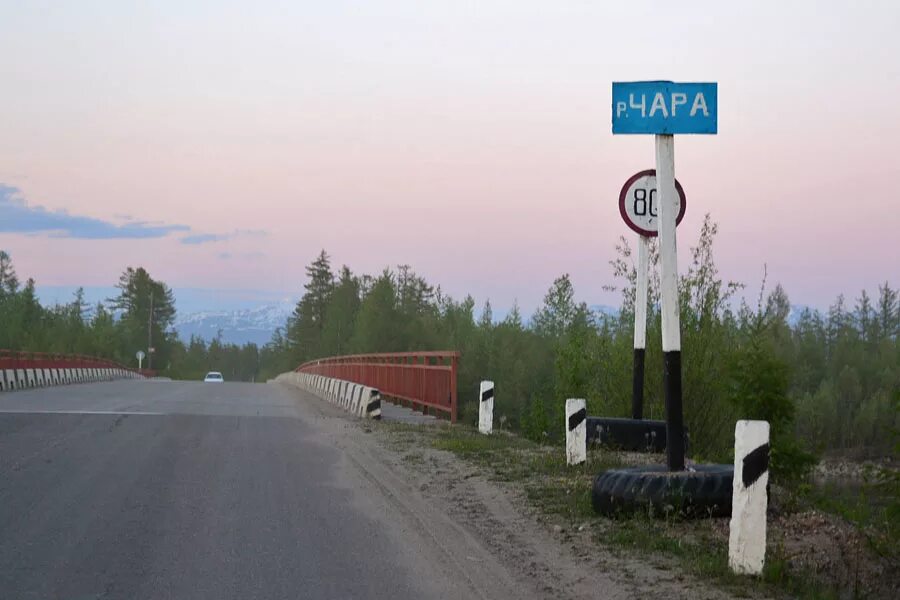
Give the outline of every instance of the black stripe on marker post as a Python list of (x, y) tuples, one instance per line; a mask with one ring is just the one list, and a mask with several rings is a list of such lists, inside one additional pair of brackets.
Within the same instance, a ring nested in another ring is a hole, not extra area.
[(749, 487), (759, 479), (769, 469), (770, 445), (767, 443), (758, 447), (749, 453), (743, 458), (742, 475), (742, 480), (745, 488)]
[(494, 397), (494, 388), (492, 387), (490, 388), (485, 390), (481, 395), (481, 401), (484, 402)]
[(569, 416), (568, 421), (568, 427), (569, 431), (572, 431), (580, 424), (586, 419), (586, 409), (582, 408)]
[(664, 353), (664, 376), (666, 415), (667, 455), (667, 464), (669, 471), (683, 471), (685, 466), (684, 457), (684, 436), (681, 367), (681, 351), (670, 351)]
[(381, 405), (381, 399), (378, 391), (374, 390), (370, 390), (370, 398), (367, 404), (367, 414), (373, 411), (376, 409), (380, 409)]
[(640, 421), (643, 417), (643, 401), (645, 350), (644, 348), (634, 348), (633, 379), (632, 410), (632, 418)]

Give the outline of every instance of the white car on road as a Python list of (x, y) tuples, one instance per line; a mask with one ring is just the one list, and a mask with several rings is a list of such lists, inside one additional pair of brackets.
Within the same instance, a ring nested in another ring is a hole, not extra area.
[(220, 372), (208, 372), (204, 378), (204, 382), (209, 383), (224, 383), (224, 378)]

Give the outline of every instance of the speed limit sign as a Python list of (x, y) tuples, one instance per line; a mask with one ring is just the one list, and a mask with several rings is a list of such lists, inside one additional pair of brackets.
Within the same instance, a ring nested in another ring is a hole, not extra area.
[[(659, 207), (656, 176), (656, 169), (648, 169), (637, 173), (628, 179), (620, 192), (619, 203), (620, 214), (627, 225), (638, 234), (650, 237), (657, 236), (659, 223)], [(676, 180), (675, 185), (680, 201), (679, 211), (676, 220), (676, 225), (682, 221), (686, 208), (686, 196), (681, 184)]]

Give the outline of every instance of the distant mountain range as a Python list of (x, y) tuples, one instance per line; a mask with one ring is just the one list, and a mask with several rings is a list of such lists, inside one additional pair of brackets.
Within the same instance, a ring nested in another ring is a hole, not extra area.
[(283, 301), (273, 304), (267, 304), (248, 309), (194, 312), (189, 314), (177, 314), (173, 325), (182, 340), (187, 342), (193, 335), (210, 341), (220, 334), (223, 341), (240, 345), (254, 343), (261, 346), (269, 342), (276, 328), (283, 327), (294, 308), (295, 303), (290, 301)]
[[(193, 334), (210, 342), (221, 331), (223, 341), (237, 344), (254, 343), (261, 345), (269, 342), (276, 328), (284, 326), (296, 303), (289, 295), (283, 292), (271, 291), (183, 288), (175, 288), (177, 311), (174, 326), (182, 340), (187, 342)], [(77, 288), (73, 286), (41, 286), (37, 291), (41, 302), (46, 305), (63, 304), (71, 301)], [(86, 301), (90, 306), (118, 295), (119, 289), (108, 286), (87, 286), (83, 288)]]

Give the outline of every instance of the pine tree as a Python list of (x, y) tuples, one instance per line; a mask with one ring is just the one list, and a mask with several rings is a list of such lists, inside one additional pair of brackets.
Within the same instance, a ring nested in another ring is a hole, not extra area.
[(5, 251), (0, 250), (0, 298), (7, 295), (13, 295), (18, 291), (19, 283), (17, 276), (10, 257)]
[(319, 357), (327, 308), (334, 288), (334, 276), (330, 267), (330, 259), (323, 249), (319, 255), (306, 269), (308, 280), (304, 287), (306, 291), (296, 306), (287, 326), (287, 338), (293, 360), (298, 364), (310, 359)]
[(352, 340), (351, 345), (355, 352), (364, 353), (397, 351), (402, 349), (403, 341), (400, 337), (403, 325), (397, 305), (397, 297), (393, 274), (389, 270), (385, 269), (381, 276), (376, 279), (369, 294), (363, 299), (359, 312), (356, 330)]
[(557, 339), (561, 337), (574, 318), (576, 310), (576, 306), (574, 302), (574, 289), (568, 274), (565, 274), (555, 280), (545, 296), (542, 306), (533, 317), (533, 327), (536, 332), (545, 337), (552, 339)]
[(325, 315), (325, 321), (323, 327), (321, 348), (323, 356), (347, 354), (350, 350), (350, 344), (356, 324), (361, 302), (359, 280), (352, 273), (346, 265), (341, 270), (338, 282), (331, 296)]
[[(122, 274), (116, 286), (119, 290), (119, 295), (108, 300), (111, 307), (122, 312), (118, 327), (120, 331), (120, 353), (122, 357), (133, 355), (136, 350), (143, 349), (148, 353), (147, 368), (165, 368), (169, 362), (174, 335), (169, 331), (176, 313), (174, 294), (164, 282), (154, 280), (143, 267), (136, 268), (128, 267)], [(148, 346), (152, 342), (152, 351)]]

